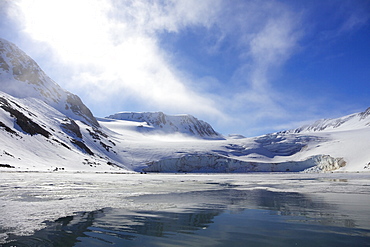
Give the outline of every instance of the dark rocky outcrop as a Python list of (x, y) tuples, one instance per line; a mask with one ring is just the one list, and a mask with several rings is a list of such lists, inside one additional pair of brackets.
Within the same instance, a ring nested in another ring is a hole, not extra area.
[(87, 153), (88, 154), (93, 156), (94, 154), (83, 142), (75, 139), (72, 139), (71, 142), (72, 143), (78, 147), (83, 151)]
[(82, 135), (79, 127), (74, 120), (70, 119), (65, 119), (65, 123), (62, 123), (61, 126), (64, 131), (69, 135), (71, 135), (71, 134), (76, 137), (81, 138), (82, 138)]
[[(32, 135), (40, 134), (47, 138), (51, 136), (51, 134), (39, 125), (19, 111), (11, 106), (5, 98), (0, 98), (0, 107), (4, 110), (8, 112), (15, 120), (15, 123), (26, 133)], [(13, 131), (9, 131), (7, 132), (11, 132)]]

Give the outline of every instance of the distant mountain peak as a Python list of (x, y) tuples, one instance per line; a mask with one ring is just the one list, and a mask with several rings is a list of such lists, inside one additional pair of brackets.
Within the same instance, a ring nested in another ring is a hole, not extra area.
[(166, 133), (166, 134), (177, 133), (185, 134), (191, 136), (209, 139), (222, 139), (223, 137), (213, 129), (211, 125), (206, 122), (199, 120), (193, 116), (188, 114), (176, 115), (168, 115), (161, 112), (121, 112), (108, 116), (107, 118), (130, 121), (145, 122), (149, 125), (155, 128), (157, 132)]
[(288, 133), (314, 132), (325, 131), (337, 131), (350, 130), (362, 128), (370, 127), (370, 107), (365, 110), (365, 111), (358, 113), (351, 114), (343, 117), (328, 119), (324, 119), (318, 120), (311, 124), (305, 125), (301, 127), (283, 132)]

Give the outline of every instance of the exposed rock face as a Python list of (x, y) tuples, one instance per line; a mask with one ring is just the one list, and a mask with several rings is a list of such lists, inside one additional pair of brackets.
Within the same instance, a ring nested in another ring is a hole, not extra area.
[(73, 136), (78, 138), (82, 138), (82, 135), (79, 127), (76, 123), (76, 122), (71, 119), (65, 119), (65, 120), (61, 125), (62, 129), (69, 135), (73, 135)]
[(90, 123), (98, 128), (99, 124), (98, 122), (92, 114), (88, 107), (85, 105), (83, 103), (80, 98), (76, 95), (69, 93), (67, 93), (67, 98), (65, 106), (66, 110), (71, 109), (71, 111), (75, 113), (75, 114), (84, 118)]
[(40, 99), (69, 117), (75, 119), (77, 118), (95, 126), (99, 126), (98, 122), (92, 114), (90, 110), (86, 107), (78, 96), (64, 90), (42, 71), (35, 61), (13, 44), (3, 39), (0, 39), (0, 68), (1, 90), (2, 91), (18, 98), (25, 98), (30, 97)]
[(169, 134), (172, 133), (179, 133), (197, 137), (215, 139), (222, 139), (223, 137), (213, 129), (211, 125), (203, 121), (198, 119), (191, 115), (167, 115), (162, 112), (144, 112), (140, 113), (130, 112), (122, 112), (111, 115), (107, 118), (131, 121), (145, 122), (149, 125), (155, 128), (155, 131)]
[(72, 143), (78, 147), (83, 151), (87, 153), (88, 154), (93, 156), (94, 154), (83, 142), (75, 139), (72, 139), (71, 142)]
[[(370, 115), (370, 107), (368, 108), (363, 112), (359, 113), (360, 119), (361, 120), (367, 119)], [(368, 119), (368, 121), (367, 125), (369, 126), (370, 122), (370, 119)]]

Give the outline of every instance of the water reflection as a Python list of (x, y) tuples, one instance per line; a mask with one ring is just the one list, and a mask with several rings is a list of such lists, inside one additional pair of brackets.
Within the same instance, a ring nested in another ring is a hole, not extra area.
[[(358, 222), (350, 214), (346, 215), (339, 209), (337, 204), (327, 202), (321, 197), (297, 193), (275, 192), (261, 189), (249, 190), (241, 190), (223, 185), (224, 189), (209, 191), (196, 191), (185, 193), (175, 193), (163, 195), (147, 195), (129, 198), (140, 208), (145, 205), (152, 210), (130, 210), (122, 208), (107, 208), (92, 212), (86, 212), (59, 219), (54, 222), (48, 222), (46, 228), (37, 232), (33, 236), (27, 237), (12, 236), (13, 242), (8, 243), (3, 246), (109, 246), (115, 244), (119, 246), (247, 246), (279, 246), (287, 246), (291, 245), (308, 246), (318, 245), (348, 246), (349, 242), (353, 246), (365, 246), (370, 244), (370, 224), (358, 226)], [(159, 206), (173, 204), (173, 208), (159, 208)], [(183, 205), (193, 205), (187, 208)]]
[(10, 242), (1, 246), (41, 246), (58, 246), (63, 247), (74, 246), (76, 242), (78, 237), (85, 236), (84, 232), (88, 231), (88, 228), (92, 226), (96, 219), (103, 216), (103, 210), (97, 210), (99, 211), (87, 212), (79, 213), (73, 216), (64, 217), (57, 220), (53, 222), (47, 222), (47, 227), (37, 232), (31, 236), (10, 236), (9, 238), (14, 240)]

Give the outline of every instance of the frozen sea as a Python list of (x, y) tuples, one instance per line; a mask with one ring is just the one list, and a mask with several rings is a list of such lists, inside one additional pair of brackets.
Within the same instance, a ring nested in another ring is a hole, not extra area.
[(370, 173), (336, 173), (314, 174), (285, 173), (225, 174), (108, 174), (55, 172), (51, 173), (34, 173), (0, 172), (0, 246), (7, 246), (250, 246), (370, 246)]

